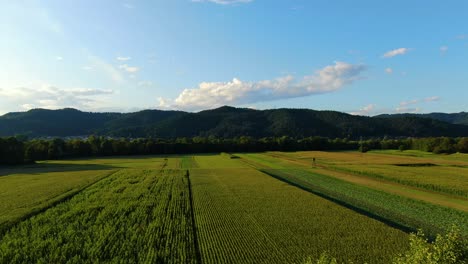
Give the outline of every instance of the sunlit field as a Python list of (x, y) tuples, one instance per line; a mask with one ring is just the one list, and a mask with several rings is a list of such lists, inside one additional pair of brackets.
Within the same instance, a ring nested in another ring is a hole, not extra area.
[[(464, 236), (468, 235), (467, 191), (468, 161), (464, 155), (430, 155), (420, 152), (378, 152), (365, 153), (349, 152), (272, 152), (249, 154), (212, 154), (177, 156), (147, 156), (46, 161), (31, 165), (0, 169), (0, 221), (1, 226), (0, 259), (2, 263), (61, 262), (71, 261), (75, 263), (103, 262), (228, 263), (301, 263), (310, 257), (315, 260), (325, 251), (341, 260), (357, 263), (386, 263), (408, 248), (408, 233), (422, 227), (430, 236), (443, 232), (453, 224), (459, 226)], [(438, 197), (446, 197), (441, 203)]]

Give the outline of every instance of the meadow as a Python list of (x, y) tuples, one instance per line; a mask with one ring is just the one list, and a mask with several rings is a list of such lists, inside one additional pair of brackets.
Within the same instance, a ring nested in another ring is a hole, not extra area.
[[(352, 261), (356, 263), (389, 263), (395, 256), (408, 248), (408, 232), (422, 227), (431, 236), (456, 223), (468, 237), (468, 218), (466, 197), (468, 160), (458, 155), (427, 155), (423, 153), (375, 152), (363, 154), (354, 152), (267, 152), (252, 154), (213, 154), (177, 156), (146, 156), (45, 161), (37, 164), (18, 167), (0, 168), (0, 224), (3, 228), (0, 238), (0, 263), (90, 263), (301, 263), (309, 257), (316, 259), (325, 251), (343, 261)], [(438, 166), (397, 166), (393, 164), (424, 164), (426, 162)], [(394, 172), (377, 170), (386, 166), (397, 167)], [(428, 183), (441, 188), (427, 188)], [(445, 197), (444, 203), (438, 203), (440, 197)], [(370, 171), (383, 177), (371, 175)], [(409, 179), (419, 184), (408, 183)]]

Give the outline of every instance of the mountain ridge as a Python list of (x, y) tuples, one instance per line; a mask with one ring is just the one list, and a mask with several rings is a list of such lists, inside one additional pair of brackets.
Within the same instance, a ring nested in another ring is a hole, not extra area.
[(286, 108), (261, 110), (223, 106), (218, 108), (205, 110), (195, 113), (172, 110), (162, 110), (150, 109), (129, 113), (103, 112), (86, 112), (71, 108), (67, 108), (55, 110), (43, 109), (33, 109), (28, 111), (8, 113), (0, 117), (0, 136), (25, 135), (32, 137), (59, 137), (95, 135), (118, 137), (154, 137), (169, 138), (202, 136), (229, 137), (250, 136), (255, 138), (284, 136), (299, 137), (319, 136), (332, 138), (389, 137), (468, 136), (468, 113), (463, 112), (451, 114), (438, 113), (424, 114), (406, 114), (382, 115), (371, 117), (353, 115), (336, 111)]

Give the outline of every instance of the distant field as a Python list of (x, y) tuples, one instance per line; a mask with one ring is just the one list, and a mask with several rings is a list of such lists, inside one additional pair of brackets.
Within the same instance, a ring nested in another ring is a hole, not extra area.
[(300, 152), (286, 155), (291, 158), (300, 160), (310, 165), (313, 163), (313, 158), (316, 158), (316, 166), (324, 166), (330, 169), (371, 177), (392, 181), (402, 184), (421, 188), (432, 191), (468, 198), (468, 154), (441, 155), (429, 154), (423, 152), (411, 151), (407, 153), (403, 152), (389, 151), (379, 151), (362, 154), (354, 152)]
[[(391, 155), (380, 152), (374, 153), (340, 152), (297, 152), (289, 153), (271, 152), (264, 155), (251, 155), (250, 160), (254, 159), (264, 162), (259, 166), (266, 165), (270, 168), (305, 168), (316, 173), (327, 175), (351, 182), (403, 196), (441, 205), (468, 212), (468, 168), (464, 167), (468, 162), (468, 155), (463, 154), (447, 155), (440, 155), (433, 159)], [(459, 157), (467, 157), (464, 161)]]
[[(299, 263), (308, 257), (317, 258), (324, 250), (342, 260), (352, 260), (356, 263), (388, 263), (393, 256), (407, 248), (407, 234), (401, 231), (421, 227), (433, 233), (444, 229), (456, 222), (468, 236), (467, 189), (466, 172), (468, 163), (464, 155), (432, 155), (416, 152), (394, 152), (387, 151), (362, 154), (355, 152), (274, 152), (251, 154), (237, 154), (170, 156), (149, 156), (48, 161), (34, 165), (11, 168), (0, 168), (0, 225), (3, 229), (0, 238), (0, 263), (26, 263), (37, 262), (60, 263), (69, 260), (75, 263), (101, 262), (244, 263)], [(429, 163), (436, 166), (414, 166)]]

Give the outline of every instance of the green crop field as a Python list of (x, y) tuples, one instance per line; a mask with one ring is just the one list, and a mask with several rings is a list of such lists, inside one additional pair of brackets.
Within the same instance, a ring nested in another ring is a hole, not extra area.
[[(387, 151), (362, 154), (354, 152), (275, 152), (251, 154), (227, 154), (172, 156), (145, 156), (47, 161), (32, 165), (0, 169), (0, 263), (189, 263), (301, 263), (309, 257), (317, 258), (325, 251), (343, 261), (351, 260), (355, 263), (389, 263), (395, 255), (408, 249), (408, 231), (420, 227), (430, 234), (442, 231), (453, 223), (458, 224), (464, 235), (468, 234), (468, 214), (465, 210), (467, 184), (465, 170), (468, 162), (464, 157)], [(402, 164), (430, 163), (438, 166), (395, 166)]]
[[(414, 230), (422, 228), (432, 235), (442, 232), (446, 228), (454, 224), (462, 227), (464, 234), (468, 236), (468, 213), (464, 211), (440, 206), (436, 206), (430, 203), (420, 201), (378, 190), (319, 173), (313, 168), (306, 168), (300, 163), (287, 162), (286, 160), (282, 160), (278, 154), (242, 154), (241, 157), (248, 161), (252, 161), (251, 165), (259, 169), (272, 176), (318, 194), (331, 198), (362, 210), (379, 218), (385, 219), (395, 224)], [(461, 203), (466, 203), (462, 198)], [(343, 153), (338, 153), (338, 155), (343, 155)]]
[(431, 160), (426, 157), (410, 157), (384, 154), (381, 152), (364, 154), (355, 152), (317, 152), (306, 152), (286, 153), (272, 152), (261, 154), (253, 154), (248, 156), (249, 163), (256, 162), (258, 168), (272, 168), (281, 169), (300, 168), (319, 174), (337, 178), (387, 192), (463, 211), (468, 212), (468, 170), (465, 166), (468, 161), (459, 158), (468, 155), (454, 154), (452, 159), (449, 155), (440, 155)]
[(343, 260), (352, 260), (358, 263), (368, 262), (377, 263), (387, 263), (396, 252), (405, 250), (407, 235), (396, 229), (390, 227), (319, 197), (283, 183), (253, 169), (245, 168), (233, 169), (197, 169), (190, 171), (194, 193), (195, 214), (203, 263), (233, 263), (237, 262), (254, 263), (260, 260), (264, 263), (298, 263), (310, 256), (317, 258), (322, 252), (327, 251)]
[(3, 175), (0, 178), (0, 234), (5, 229), (17, 222), (48, 207), (65, 199), (100, 179), (112, 174), (115, 170), (109, 167), (92, 165), (68, 165), (62, 164), (57, 166), (50, 166), (46, 165), (35, 168), (25, 167), (21, 169), (9, 170), (0, 170)]
[(179, 171), (166, 170), (162, 171), (134, 169), (124, 169), (92, 186), (71, 199), (25, 221), (11, 229), (0, 241), (0, 255), (3, 263), (27, 263), (42, 262), (46, 263), (83, 262), (100, 262), (153, 263), (158, 262), (187, 263), (196, 262), (196, 254), (194, 242), (188, 184), (187, 178)]
[(422, 188), (431, 191), (468, 198), (468, 158), (467, 154), (442, 155), (426, 154), (422, 152), (411, 151), (405, 155), (401, 152), (381, 151), (368, 153), (342, 152), (337, 153), (325, 152), (315, 152), (288, 154), (289, 158), (297, 159), (312, 164), (315, 156), (317, 165), (323, 165), (330, 169), (371, 177), (380, 178), (385, 180), (392, 181), (402, 184)]

